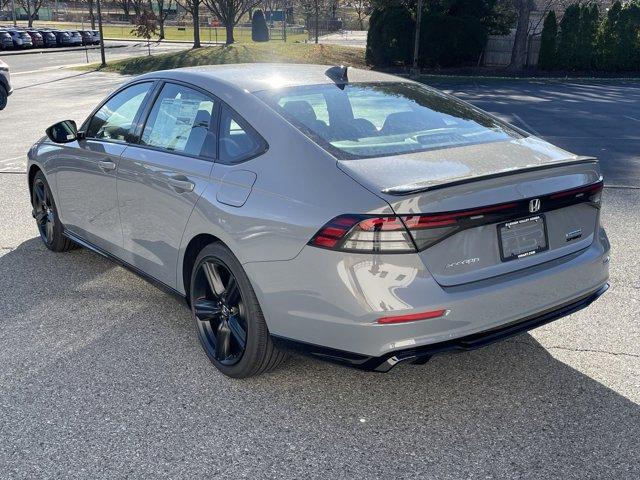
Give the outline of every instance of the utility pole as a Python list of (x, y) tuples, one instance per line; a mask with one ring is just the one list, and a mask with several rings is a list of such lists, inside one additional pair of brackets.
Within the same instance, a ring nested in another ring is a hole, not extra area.
[(419, 49), (420, 41), (421, 21), (423, 4), (423, 0), (418, 0), (416, 20), (415, 37), (414, 49), (413, 64), (412, 73), (417, 76), (419, 73)]
[(11, 0), (12, 12), (13, 19), (13, 23), (14, 27), (17, 26), (16, 13), (15, 4), (15, 0)]
[(104, 41), (103, 32), (103, 27), (101, 13), (101, 4), (100, 0), (96, 0), (97, 6), (98, 23), (100, 39), (101, 63), (101, 67), (103, 68), (107, 66), (105, 55)]

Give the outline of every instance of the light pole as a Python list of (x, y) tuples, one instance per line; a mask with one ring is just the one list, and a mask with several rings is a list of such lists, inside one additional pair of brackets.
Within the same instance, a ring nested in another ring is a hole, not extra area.
[(103, 68), (107, 66), (106, 62), (104, 45), (103, 30), (101, 12), (101, 4), (100, 0), (96, 0), (97, 7), (98, 23), (100, 39), (101, 63), (101, 67)]
[(416, 20), (415, 37), (413, 63), (413, 74), (418, 76), (419, 72), (419, 50), (420, 40), (421, 20), (422, 14), (423, 0), (418, 0)]
[(17, 26), (16, 16), (15, 1), (16, 0), (11, 0), (12, 11), (13, 23), (14, 27)]

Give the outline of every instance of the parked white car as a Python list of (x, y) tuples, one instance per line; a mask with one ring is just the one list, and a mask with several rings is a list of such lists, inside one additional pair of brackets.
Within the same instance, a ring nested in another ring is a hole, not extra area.
[(9, 66), (4, 62), (0, 59), (0, 110), (2, 110), (6, 107), (8, 96), (12, 93), (12, 89), (10, 81), (10, 77)]

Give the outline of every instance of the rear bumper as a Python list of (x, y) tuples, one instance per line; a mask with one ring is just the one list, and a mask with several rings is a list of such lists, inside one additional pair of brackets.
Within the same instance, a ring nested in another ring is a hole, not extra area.
[[(602, 229), (590, 247), (558, 259), (504, 275), (454, 287), (443, 287), (435, 281), (417, 255), (372, 255), (348, 254), (307, 247), (292, 261), (245, 263), (245, 268), (260, 302), (271, 335), (338, 350), (355, 353), (362, 357), (376, 358), (407, 349), (417, 349), (502, 328), (574, 302), (596, 291), (608, 282), (609, 243)], [(442, 309), (450, 311), (448, 315), (432, 319), (381, 326), (376, 320), (391, 315), (410, 315)]]
[(274, 344), (280, 348), (320, 358), (326, 360), (368, 371), (387, 372), (400, 362), (424, 363), (436, 354), (453, 351), (466, 351), (478, 349), (496, 342), (533, 329), (578, 311), (588, 306), (608, 290), (609, 285), (605, 284), (596, 290), (569, 302), (529, 317), (495, 328), (462, 337), (415, 348), (402, 349), (390, 352), (378, 357), (368, 356), (296, 341), (282, 337), (272, 336)]

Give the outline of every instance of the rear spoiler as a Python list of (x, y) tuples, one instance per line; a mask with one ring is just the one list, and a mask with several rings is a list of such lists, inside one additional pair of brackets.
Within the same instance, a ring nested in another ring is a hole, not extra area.
[(570, 165), (592, 163), (596, 164), (599, 161), (594, 157), (580, 156), (570, 160), (551, 164), (507, 170), (485, 175), (474, 176), (448, 182), (436, 183), (425, 181), (385, 188), (382, 192), (389, 195), (401, 196), (430, 191), (461, 185), (473, 182), (502, 177), (517, 174), (566, 166)]

